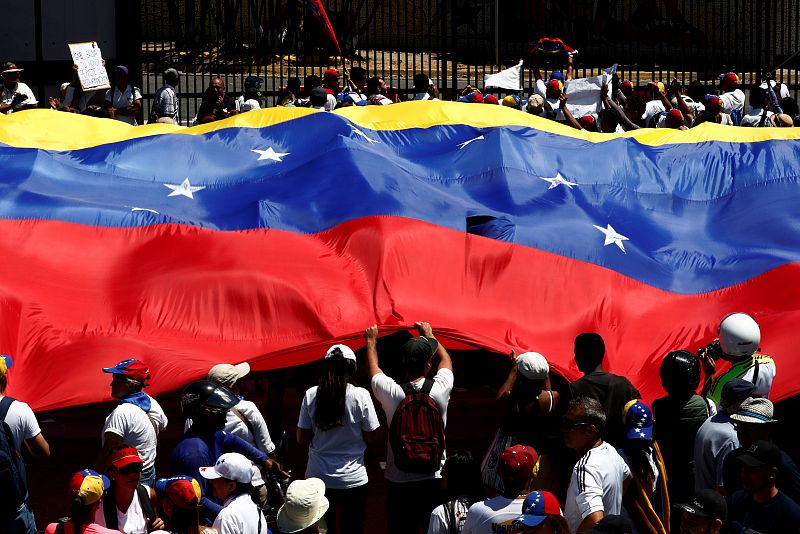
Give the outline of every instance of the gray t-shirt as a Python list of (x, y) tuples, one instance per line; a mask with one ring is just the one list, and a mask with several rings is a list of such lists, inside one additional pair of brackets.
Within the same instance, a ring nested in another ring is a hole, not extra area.
[(723, 484), (723, 463), (726, 455), (730, 452), (739, 447), (735, 426), (728, 413), (721, 411), (701, 425), (696, 435), (694, 447), (695, 471), (695, 493), (704, 489), (715, 489)]

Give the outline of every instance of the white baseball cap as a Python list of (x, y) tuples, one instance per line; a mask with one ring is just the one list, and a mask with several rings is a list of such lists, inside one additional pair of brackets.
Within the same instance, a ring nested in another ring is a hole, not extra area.
[(336, 344), (331, 346), (326, 353), (326, 358), (329, 358), (335, 355), (337, 349), (339, 350), (344, 358), (349, 360), (356, 361), (356, 356), (353, 350), (349, 347), (345, 345), (341, 344)]
[(279, 531), (288, 534), (299, 532), (317, 523), (329, 508), (329, 503), (325, 495), (325, 485), (323, 481), (317, 478), (310, 478), (303, 480), (296, 480), (291, 483), (287, 490), (284, 503), (279, 510), (277, 516), (277, 524)]
[(254, 473), (257, 469), (249, 459), (238, 453), (225, 453), (220, 456), (213, 467), (199, 467), (200, 474), (203, 478), (211, 480), (221, 478), (242, 483), (251, 483)]
[(250, 367), (247, 362), (243, 362), (235, 365), (229, 364), (219, 364), (212, 367), (209, 372), (207, 378), (209, 380), (230, 388), (239, 380), (250, 373)]
[(527, 352), (517, 356), (516, 361), (517, 371), (522, 374), (525, 378), (532, 380), (542, 380), (547, 377), (549, 370), (549, 365), (545, 357), (538, 353), (534, 352)]

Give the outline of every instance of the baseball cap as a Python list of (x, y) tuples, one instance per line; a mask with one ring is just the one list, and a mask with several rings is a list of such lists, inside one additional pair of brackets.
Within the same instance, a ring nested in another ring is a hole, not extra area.
[(123, 65), (117, 65), (114, 70), (117, 71), (124, 73), (127, 76), (129, 73), (129, 71), (127, 67)]
[(758, 440), (747, 448), (745, 453), (738, 457), (740, 462), (749, 467), (780, 467), (782, 464), (782, 457), (780, 449), (776, 445), (769, 441), (763, 440)]
[(729, 405), (736, 405), (742, 402), (746, 399), (751, 396), (755, 389), (755, 384), (737, 377), (724, 384), (721, 395), (722, 400)]
[(4, 377), (12, 366), (13, 362), (12, 358), (6, 355), (0, 355), (0, 377)]
[(632, 91), (633, 91), (634, 87), (632, 81), (628, 80), (623, 80), (620, 85), (620, 88), (625, 90)]
[(530, 108), (535, 109), (539, 109), (543, 107), (544, 103), (544, 98), (538, 94), (534, 94), (529, 97), (527, 105)]
[(555, 496), (551, 493), (547, 491), (534, 491), (527, 495), (523, 503), (522, 510), (522, 515), (516, 519), (526, 526), (534, 527), (540, 524), (550, 515), (561, 515), (561, 510), (558, 502)]
[(75, 496), (80, 497), (83, 504), (86, 505), (92, 504), (102, 499), (104, 493), (110, 486), (110, 481), (106, 476), (102, 475), (91, 469), (86, 469), (76, 473), (72, 478), (69, 485), (70, 492)]
[(667, 113), (666, 118), (669, 122), (670, 121), (677, 123), (684, 123), (684, 117), (681, 111), (677, 109), (672, 109)]
[(159, 494), (167, 496), (173, 504), (182, 509), (193, 509), (199, 507), (202, 496), (201, 488), (197, 480), (188, 476), (174, 476), (176, 477), (158, 479), (155, 484), (155, 489)]
[(737, 74), (733, 72), (727, 72), (729, 73), (720, 74), (720, 80), (725, 81), (727, 81), (738, 84), (740, 80)]
[(219, 457), (214, 466), (210, 467), (200, 467), (199, 470), (201, 476), (209, 480), (222, 478), (242, 483), (251, 483), (254, 475), (255, 467), (250, 460), (241, 454), (237, 453), (225, 453)]
[(3, 67), (2, 74), (6, 74), (17, 73), (21, 72), (25, 69), (18, 68), (13, 62), (7, 62), (3, 64)]
[(623, 413), (623, 418), (626, 429), (626, 438), (631, 440), (637, 439), (652, 440), (653, 417), (650, 408), (643, 402), (639, 400), (631, 400), (624, 406)]
[(563, 89), (563, 84), (560, 80), (556, 79), (551, 79), (547, 84), (547, 88), (553, 91), (562, 91)]
[(595, 125), (596, 121), (593, 115), (584, 115), (578, 119), (578, 121), (581, 125), (585, 127), (589, 127)]
[(234, 386), (236, 382), (245, 376), (250, 373), (250, 365), (246, 361), (235, 365), (225, 363), (216, 365), (211, 368), (207, 376), (208, 380), (209, 380), (230, 388)]
[(328, 358), (340, 353), (344, 358), (349, 360), (356, 361), (356, 356), (353, 350), (349, 347), (345, 345), (341, 344), (336, 344), (331, 346), (326, 353), (325, 357)]
[(151, 378), (149, 369), (142, 361), (135, 359), (127, 359), (118, 363), (116, 366), (102, 369), (103, 372), (107, 373), (123, 375), (144, 385), (148, 383)]
[(711, 489), (704, 489), (695, 494), (693, 500), (689, 503), (675, 505), (675, 508), (685, 511), (691, 514), (706, 517), (712, 520), (719, 519), (723, 521), (727, 519), (727, 505), (725, 500), (719, 492)]
[(551, 72), (550, 77), (551, 80), (558, 80), (562, 82), (563, 84), (564, 80), (564, 76), (561, 70), (555, 70)]
[(483, 102), (487, 104), (495, 104), (495, 105), (499, 104), (499, 102), (498, 98), (494, 95), (489, 94), (484, 96)]
[(502, 104), (503, 106), (515, 108), (519, 108), (521, 104), (521, 98), (517, 95), (508, 95), (502, 99)]
[(108, 459), (108, 464), (117, 468), (121, 468), (130, 464), (137, 463), (143, 464), (144, 462), (135, 448), (131, 447), (125, 447), (127, 448), (120, 449), (114, 452)]
[(706, 95), (706, 100), (708, 107), (720, 108), (721, 106), (721, 100), (719, 96), (715, 95)]
[(329, 68), (324, 71), (324, 77), (339, 77), (339, 73), (337, 69), (333, 68)]
[(542, 380), (549, 374), (549, 365), (545, 357), (536, 352), (526, 352), (516, 357), (516, 367), (518, 372), (528, 379), (533, 380)]
[(483, 95), (478, 91), (473, 91), (459, 98), (459, 102), (472, 103), (483, 103), (484, 99)]
[(749, 397), (741, 403), (739, 411), (735, 414), (731, 414), (731, 419), (741, 422), (761, 424), (778, 422), (773, 417), (773, 405), (770, 400), (763, 398), (759, 398)]
[(538, 453), (533, 447), (521, 445), (515, 445), (505, 449), (500, 455), (498, 471), (501, 477), (516, 480), (524, 480), (531, 476), (534, 468), (538, 460)]
[(407, 355), (418, 354), (424, 357), (419, 359), (426, 359), (432, 357), (437, 350), (439, 345), (438, 341), (434, 338), (422, 336), (418, 336), (410, 339), (403, 345), (403, 352)]
[(251, 75), (245, 78), (244, 83), (244, 87), (254, 89), (260, 89), (263, 83), (264, 83), (264, 79), (260, 77)]

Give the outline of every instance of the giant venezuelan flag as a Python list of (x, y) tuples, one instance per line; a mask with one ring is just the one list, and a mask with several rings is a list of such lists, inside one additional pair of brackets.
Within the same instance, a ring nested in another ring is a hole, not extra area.
[(192, 130), (160, 125), (132, 128), (118, 122), (40, 110), (0, 117), (0, 350), (14, 358), (9, 391), (41, 410), (107, 399), (109, 379), (99, 369), (133, 355), (148, 361), (154, 373), (153, 393), (177, 388), (203, 375), (213, 363), (247, 361), (262, 370), (318, 359), (333, 340), (360, 345), (363, 329), (376, 321), (387, 332), (410, 326), (416, 320), (429, 320), (446, 343), (507, 351), (536, 350), (546, 355), (556, 369), (573, 378), (571, 343), (576, 333), (595, 329), (608, 341), (607, 368), (630, 377), (649, 400), (660, 394), (657, 366), (667, 350), (695, 347), (712, 339), (717, 322), (728, 311), (747, 311), (763, 325), (763, 350), (776, 357), (779, 370), (773, 398), (784, 398), (800, 390), (800, 366), (794, 361), (800, 322), (800, 130), (735, 128), (707, 125), (689, 132), (646, 131), (620, 136), (585, 134), (504, 107), (416, 101), (385, 107), (351, 108), (334, 114), (298, 109), (275, 109), (249, 113)]

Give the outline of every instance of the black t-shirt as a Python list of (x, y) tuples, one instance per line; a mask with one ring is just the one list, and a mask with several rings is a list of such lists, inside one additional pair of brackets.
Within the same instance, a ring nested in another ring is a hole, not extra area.
[(709, 418), (709, 406), (701, 396), (694, 394), (684, 402), (673, 397), (663, 397), (654, 401), (652, 406), (654, 418), (653, 436), (658, 443), (662, 454), (667, 472), (668, 488), (672, 502), (690, 502), (694, 494), (694, 442), (698, 429)]
[(625, 404), (631, 400), (640, 398), (641, 396), (637, 389), (624, 377), (605, 372), (601, 370), (589, 373), (569, 385), (571, 399), (581, 396), (597, 399), (603, 406), (606, 414), (606, 426), (603, 439), (618, 448), (624, 445), (625, 440), (622, 413)]
[[(198, 109), (197, 116), (199, 118), (205, 115), (215, 115), (218, 119), (223, 117), (223, 115), (218, 114), (216, 108), (216, 101), (213, 101), (204, 99)], [(235, 111), (236, 107), (235, 100), (227, 96), (223, 97), (223, 111), (228, 112)]]
[[(782, 462), (775, 484), (778, 489), (795, 502), (800, 502), (800, 472), (794, 462), (785, 452), (781, 450)], [(728, 496), (733, 493), (742, 489), (741, 475), (740, 474), (742, 465), (739, 459), (741, 455), (745, 453), (745, 448), (738, 448), (728, 454), (724, 460), (723, 467), (723, 484)]]
[(758, 503), (753, 500), (750, 494), (744, 491), (738, 491), (731, 496), (729, 502), (729, 522), (738, 524), (746, 532), (755, 532), (765, 534), (800, 534), (800, 507), (786, 495), (781, 492), (765, 503)]

